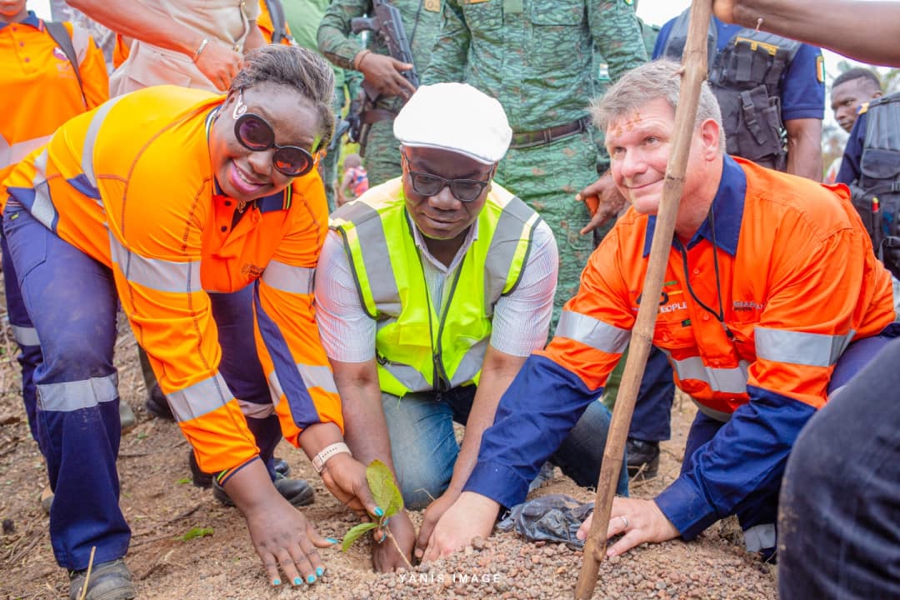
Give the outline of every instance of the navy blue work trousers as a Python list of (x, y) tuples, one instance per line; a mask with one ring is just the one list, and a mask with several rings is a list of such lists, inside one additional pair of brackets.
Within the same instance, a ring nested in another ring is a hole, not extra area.
[[(39, 339), (43, 358), (34, 372), (35, 396), (25, 396), (26, 407), (46, 462), (50, 484), (55, 494), (50, 516), (51, 543), (59, 566), (77, 571), (87, 567), (92, 547), (96, 547), (95, 565), (125, 556), (131, 535), (119, 505), (119, 480), (116, 467), (121, 431), (118, 407), (117, 372), (113, 365), (118, 299), (111, 269), (78, 250), (39, 223), (26, 211), (11, 203), (4, 214), (3, 227), (22, 300)], [(271, 455), (281, 436), (265, 377), (255, 351), (252, 320), (251, 287), (233, 294), (211, 294), (214, 318), (219, 325), (219, 336), (224, 356), (219, 368), (233, 394), (240, 399), (250, 428), (274, 479)]]

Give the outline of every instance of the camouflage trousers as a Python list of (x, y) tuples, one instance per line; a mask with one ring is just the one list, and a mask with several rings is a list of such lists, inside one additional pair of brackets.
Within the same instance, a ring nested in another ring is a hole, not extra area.
[(499, 165), (495, 178), (498, 183), (519, 197), (540, 214), (553, 231), (558, 245), (560, 263), (558, 284), (555, 297), (550, 333), (554, 333), (563, 306), (578, 290), (581, 273), (594, 247), (593, 236), (589, 234), (583, 236), (578, 233), (589, 221), (590, 215), (584, 203), (575, 201), (575, 195), (597, 179), (598, 150), (590, 131), (544, 145), (519, 149), (511, 148)]
[[(320, 162), (319, 169), (320, 175), (323, 181), (329, 210), (331, 213), (336, 207), (336, 189), (337, 167), (340, 159), (342, 144), (339, 139), (333, 148), (329, 149), (324, 159)], [(344, 88), (336, 88), (333, 103), (333, 107), (337, 122), (340, 122), (346, 100), (346, 94)]]
[(402, 172), (401, 159), (398, 140), (393, 136), (393, 120), (384, 120), (372, 124), (368, 134), (364, 159), (364, 163), (367, 173), (370, 188), (400, 176)]

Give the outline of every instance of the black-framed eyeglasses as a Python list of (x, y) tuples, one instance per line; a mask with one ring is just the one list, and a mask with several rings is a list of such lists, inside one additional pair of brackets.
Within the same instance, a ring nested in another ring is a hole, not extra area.
[(405, 153), (403, 155), (408, 167), (408, 175), (413, 189), (417, 194), (427, 197), (437, 196), (445, 187), (450, 187), (451, 194), (460, 202), (467, 203), (477, 200), (493, 176), (493, 167), (487, 180), (459, 179), (448, 179), (432, 174), (412, 170), (412, 165)]
[(247, 107), (243, 101), (243, 90), (240, 90), (232, 116), (235, 120), (234, 133), (236, 138), (241, 145), (254, 152), (260, 152), (275, 148), (272, 158), (273, 167), (279, 172), (288, 177), (298, 177), (310, 172), (316, 163), (316, 158), (307, 150), (298, 146), (291, 145), (281, 146), (275, 143), (275, 133), (271, 125), (261, 116), (247, 111)]

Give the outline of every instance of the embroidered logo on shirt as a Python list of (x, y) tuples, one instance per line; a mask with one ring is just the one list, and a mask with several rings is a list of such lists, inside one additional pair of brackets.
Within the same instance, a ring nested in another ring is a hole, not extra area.
[(263, 268), (255, 265), (250, 264), (246, 264), (241, 268), (241, 273), (246, 276), (250, 279), (255, 279), (259, 278), (262, 274), (264, 270)]

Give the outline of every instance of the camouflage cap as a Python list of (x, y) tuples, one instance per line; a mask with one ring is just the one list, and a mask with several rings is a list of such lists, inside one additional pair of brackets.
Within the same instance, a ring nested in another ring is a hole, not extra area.
[(420, 87), (401, 110), (394, 122), (394, 135), (404, 146), (434, 148), (456, 152), (484, 164), (494, 164), (502, 159), (510, 144), (512, 133), (504, 110), (498, 101), (468, 84), (454, 83), (440, 83), (433, 85)]

